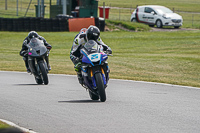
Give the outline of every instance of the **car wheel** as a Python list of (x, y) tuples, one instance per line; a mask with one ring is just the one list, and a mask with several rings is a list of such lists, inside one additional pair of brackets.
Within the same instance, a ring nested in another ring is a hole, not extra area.
[(132, 17), (131, 22), (136, 22), (136, 20), (137, 19), (133, 18)]
[(162, 28), (163, 24), (162, 26), (162, 21), (161, 20), (157, 20), (156, 22), (156, 26), (159, 28)]

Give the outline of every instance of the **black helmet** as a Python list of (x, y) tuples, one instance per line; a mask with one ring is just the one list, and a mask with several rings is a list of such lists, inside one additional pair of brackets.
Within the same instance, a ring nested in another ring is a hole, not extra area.
[(32, 37), (38, 37), (39, 36), (37, 32), (33, 31), (32, 31), (30, 32), (29, 32), (28, 36), (30, 40)]
[(100, 30), (95, 26), (91, 26), (87, 29), (86, 34), (87, 41), (90, 40), (95, 40), (95, 41), (99, 38), (100, 34)]

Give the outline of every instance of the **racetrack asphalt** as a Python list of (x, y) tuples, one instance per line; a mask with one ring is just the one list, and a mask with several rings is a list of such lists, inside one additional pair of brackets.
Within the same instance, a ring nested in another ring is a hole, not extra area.
[(120, 80), (110, 79), (108, 86), (106, 90), (107, 98), (107, 102), (93, 101), (91, 100), (87, 91), (79, 84), (76, 76), (70, 75), (63, 75), (49, 74), (49, 85), (37, 85), (33, 76), (24, 72), (14, 72), (0, 71), (0, 119), (11, 121), (20, 126), (34, 131), (40, 133), (102, 133), (154, 133), (199, 133), (200, 129), (200, 105), (200, 88), (180, 86), (165, 84), (151, 83), (136, 81)]

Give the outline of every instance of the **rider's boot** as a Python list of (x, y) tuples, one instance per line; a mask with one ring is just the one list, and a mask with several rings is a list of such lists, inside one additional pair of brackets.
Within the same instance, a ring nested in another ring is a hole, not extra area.
[(23, 57), (23, 61), (24, 60), (27, 72), (28, 73), (32, 72), (31, 71), (28, 64), (28, 58), (27, 57)]
[(80, 84), (83, 85), (83, 78), (81, 72), (77, 72), (77, 76)]
[(51, 67), (49, 63), (49, 59), (47, 55), (45, 58), (47, 65), (49, 72), (51, 69)]

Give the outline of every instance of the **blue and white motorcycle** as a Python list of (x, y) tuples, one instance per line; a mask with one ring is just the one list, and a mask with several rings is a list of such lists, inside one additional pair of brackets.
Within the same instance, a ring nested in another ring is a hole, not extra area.
[(89, 94), (91, 99), (94, 100), (99, 100), (99, 98), (101, 102), (105, 102), (106, 100), (106, 94), (105, 89), (107, 86), (109, 78), (109, 72), (110, 72), (107, 61), (108, 57), (109, 53), (103, 52), (100, 45), (98, 45), (95, 41), (91, 40), (90, 40), (80, 49), (80, 53), (82, 54), (82, 63), (81, 72), (83, 79), (83, 87), (84, 87), (89, 90)]

